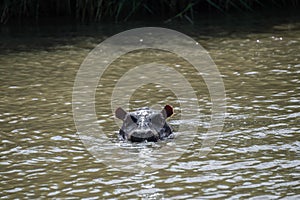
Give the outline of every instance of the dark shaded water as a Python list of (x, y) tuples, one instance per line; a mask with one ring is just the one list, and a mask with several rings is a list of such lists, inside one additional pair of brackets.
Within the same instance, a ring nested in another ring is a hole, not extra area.
[[(72, 112), (72, 94), (75, 77), (81, 63), (92, 48), (104, 39), (121, 31), (114, 26), (107, 26), (95, 28), (81, 27), (79, 31), (64, 27), (45, 27), (38, 30), (25, 31), (33, 35), (22, 35), (22, 30), (9, 34), (10, 29), (2, 29), (0, 62), (1, 104), (0, 122), (1, 126), (0, 179), (1, 199), (28, 198), (56, 198), (71, 199), (75, 198), (100, 199), (227, 199), (300, 199), (300, 162), (299, 158), (300, 144), (299, 140), (300, 126), (300, 30), (298, 22), (288, 23), (272, 21), (272, 26), (265, 29), (261, 26), (236, 26), (230, 30), (216, 26), (190, 26), (178, 28), (198, 41), (210, 54), (222, 75), (226, 90), (227, 112), (224, 128), (217, 143), (208, 155), (199, 158), (192, 153), (201, 147), (201, 140), (195, 140), (187, 152), (166, 168), (153, 171), (143, 171), (132, 173), (111, 168), (96, 159), (88, 152), (76, 133)], [(198, 97), (203, 124), (199, 124), (199, 133), (207, 131), (211, 106), (209, 95), (205, 86), (185, 62), (166, 53), (167, 52), (136, 52), (113, 64), (99, 83), (96, 95), (96, 110), (99, 117), (99, 123), (105, 132), (112, 140), (112, 149), (117, 147), (114, 142), (117, 129), (109, 104), (110, 94), (117, 79), (133, 61), (163, 59), (163, 62), (181, 70), (194, 87), (198, 87)], [(170, 122), (176, 130), (180, 122), (180, 105), (175, 96), (167, 88), (148, 85), (137, 90), (131, 100), (131, 109), (147, 105), (162, 106), (167, 103), (173, 105), (176, 113)], [(138, 151), (152, 151), (152, 146)], [(161, 156), (168, 156), (168, 152), (164, 152)], [(121, 62), (123, 67), (117, 67)]]

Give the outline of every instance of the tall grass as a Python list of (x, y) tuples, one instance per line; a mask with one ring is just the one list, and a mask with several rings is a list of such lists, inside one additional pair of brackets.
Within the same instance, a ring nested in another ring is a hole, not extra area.
[(150, 18), (153, 17), (168, 21), (179, 18), (184, 19), (192, 23), (196, 13), (215, 13), (213, 12), (228, 13), (234, 11), (248, 11), (252, 12), (257, 9), (275, 7), (279, 8), (292, 7), (299, 7), (299, 0), (0, 0), (0, 23), (4, 24), (13, 19), (34, 18), (32, 19), (38, 20), (43, 17), (69, 17), (81, 22), (92, 21), (99, 21), (106, 20), (119, 22), (138, 18), (142, 16)]

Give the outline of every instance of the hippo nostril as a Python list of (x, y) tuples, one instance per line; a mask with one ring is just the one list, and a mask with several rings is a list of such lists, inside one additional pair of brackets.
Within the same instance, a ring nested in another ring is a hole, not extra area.
[(157, 141), (158, 136), (157, 135), (155, 132), (155, 131), (148, 129), (146, 129), (141, 130), (136, 130), (131, 133), (133, 134), (130, 134), (130, 140), (133, 141), (146, 141), (144, 140), (151, 141)]
[(132, 132), (132, 135), (138, 137), (142, 137), (140, 138), (145, 137), (146, 138), (150, 136), (154, 135), (153, 131), (149, 130), (148, 131), (146, 130), (140, 130)]
[(148, 136), (151, 136), (155, 134), (151, 131), (149, 131), (145, 134)]

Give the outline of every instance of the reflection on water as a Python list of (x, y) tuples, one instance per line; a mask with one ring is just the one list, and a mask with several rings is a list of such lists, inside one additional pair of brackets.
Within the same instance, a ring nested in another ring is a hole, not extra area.
[[(111, 168), (91, 156), (84, 146), (76, 133), (72, 113), (72, 89), (76, 73), (81, 63), (93, 46), (109, 35), (84, 37), (73, 35), (72, 39), (41, 36), (41, 45), (35, 37), (21, 43), (17, 41), (13, 47), (8, 39), (3, 42), (0, 55), (1, 107), (0, 120), (1, 126), (0, 177), (1, 197), (10, 199), (19, 198), (71, 198), (75, 197), (94, 199), (100, 198), (189, 199), (197, 198), (220, 199), (228, 198), (234, 199), (254, 197), (272, 199), (283, 197), (290, 199), (298, 199), (300, 186), (299, 169), (300, 96), (299, 29), (275, 29), (270, 31), (249, 31), (240, 35), (236, 33), (205, 37), (193, 33), (193, 37), (207, 49), (217, 65), (222, 75), (226, 90), (227, 102), (227, 115), (224, 129), (216, 145), (207, 156), (198, 158), (195, 153), (201, 146), (201, 136), (195, 139), (187, 151), (175, 162), (165, 169), (149, 172), (143, 171), (132, 173)], [(205, 132), (209, 126), (211, 106), (210, 97), (204, 82), (186, 62), (165, 52), (156, 51), (144, 52), (140, 51), (123, 58), (112, 64), (99, 83), (96, 94), (96, 108), (99, 123), (105, 132), (112, 140), (112, 148), (119, 148), (115, 135), (118, 129), (111, 111), (109, 102), (112, 89), (118, 79), (132, 64), (132, 60), (152, 61), (156, 59), (173, 67), (185, 76), (197, 90), (200, 115), (199, 133)], [(131, 109), (147, 105), (161, 106), (165, 104), (173, 104), (176, 113), (170, 121), (175, 129), (181, 124), (198, 124), (198, 121), (180, 121), (180, 103), (172, 92), (167, 88), (151, 84), (139, 88), (131, 98)], [(145, 156), (165, 143), (138, 147), (122, 146)], [(162, 156), (168, 156), (173, 152), (160, 152)], [(171, 148), (182, 148), (174, 145), (170, 143)]]

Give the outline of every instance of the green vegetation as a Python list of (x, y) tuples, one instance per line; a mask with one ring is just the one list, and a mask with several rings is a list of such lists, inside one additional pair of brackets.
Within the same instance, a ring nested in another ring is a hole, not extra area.
[(150, 17), (166, 21), (170, 21), (174, 19), (184, 19), (192, 23), (196, 15), (206, 13), (229, 13), (239, 11), (246, 11), (253, 12), (257, 10), (264, 9), (275, 8), (279, 9), (293, 7), (291, 8), (299, 7), (299, 0), (0, 0), (0, 23), (4, 24), (11, 20), (29, 18), (37, 20), (44, 17), (69, 17), (81, 22), (94, 21), (126, 21), (130, 19), (141, 19), (142, 16), (146, 19)]

